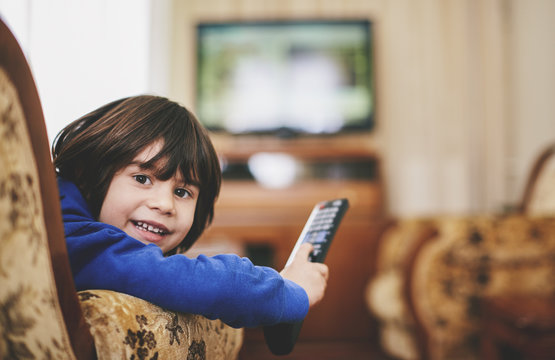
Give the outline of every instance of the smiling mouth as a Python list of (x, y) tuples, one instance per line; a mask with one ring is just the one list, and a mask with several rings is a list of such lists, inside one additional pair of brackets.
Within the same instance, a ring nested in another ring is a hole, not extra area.
[(141, 231), (150, 232), (159, 235), (165, 235), (169, 234), (169, 231), (160, 228), (144, 222), (140, 221), (135, 221), (137, 222), (133, 222), (136, 228)]

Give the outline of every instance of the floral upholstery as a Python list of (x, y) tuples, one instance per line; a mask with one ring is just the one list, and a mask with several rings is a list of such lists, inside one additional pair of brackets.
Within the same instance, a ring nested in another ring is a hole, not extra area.
[[(389, 269), (379, 268), (377, 276), (370, 281), (367, 294), (368, 306), (383, 324), (380, 328), (383, 349), (394, 357), (406, 359), (478, 359), (480, 339), (480, 299), (486, 296), (523, 294), (555, 296), (555, 218), (514, 215), (510, 216), (484, 216), (441, 218), (414, 223), (400, 222), (393, 238), (386, 238), (379, 255), (389, 260)], [(421, 231), (431, 222), (436, 229), (436, 236), (431, 237), (418, 248), (410, 245)], [(393, 257), (385, 251), (393, 247), (410, 249)], [(388, 296), (380, 296), (379, 292), (389, 288)]]
[(23, 112), (14, 86), (3, 69), (0, 70), (0, 261), (0, 359), (48, 358), (57, 359), (70, 359), (74, 358), (66, 331), (58, 299), (51, 266), (40, 195), (38, 175), (23, 117)]
[(95, 342), (99, 359), (108, 359), (113, 358), (114, 354), (120, 354), (120, 359), (236, 359), (242, 342), (242, 331), (224, 325), (221, 321), (212, 321), (198, 315), (182, 314), (168, 311), (137, 298), (125, 294), (104, 290), (92, 290), (78, 292), (84, 312), (85, 318), (90, 326)]
[(480, 299), (487, 296), (527, 294), (536, 296), (555, 295), (555, 218), (534, 218), (520, 215), (504, 217), (489, 216), (451, 219), (447, 219), (438, 223), (440, 237), (427, 243), (418, 254), (412, 268), (413, 269), (410, 300), (423, 331), (427, 336), (426, 348), (430, 359), (466, 359), (479, 358), (480, 332)]
[(379, 340), (382, 348), (387, 350), (390, 355), (403, 359), (416, 359), (418, 351), (414, 336), (415, 330), (414, 320), (402, 295), (403, 291), (403, 274), (407, 261), (417, 246), (422, 234), (434, 224), (429, 221), (418, 219), (404, 219), (396, 223), (384, 232), (377, 251), (376, 264), (377, 275), (369, 282), (366, 293), (368, 307), (379, 320), (380, 324), (380, 336)]

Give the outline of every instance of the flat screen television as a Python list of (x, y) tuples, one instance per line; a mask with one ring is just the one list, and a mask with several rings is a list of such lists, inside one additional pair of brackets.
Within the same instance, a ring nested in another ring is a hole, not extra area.
[(210, 130), (236, 134), (314, 135), (333, 134), (355, 130), (369, 131), (373, 128), (375, 96), (373, 84), (372, 31), (371, 22), (367, 20), (342, 20), (338, 21), (285, 21), (200, 23), (197, 27), (196, 113), (200, 121)]

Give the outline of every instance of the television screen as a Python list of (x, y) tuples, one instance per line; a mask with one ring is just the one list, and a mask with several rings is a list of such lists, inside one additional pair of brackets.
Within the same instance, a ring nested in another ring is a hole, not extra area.
[(352, 21), (305, 21), (202, 23), (197, 26), (197, 68), (196, 113), (200, 121), (211, 130), (239, 134), (269, 133), (282, 134), (333, 134), (349, 130), (370, 130), (373, 125), (374, 102), (371, 24), (368, 20)]

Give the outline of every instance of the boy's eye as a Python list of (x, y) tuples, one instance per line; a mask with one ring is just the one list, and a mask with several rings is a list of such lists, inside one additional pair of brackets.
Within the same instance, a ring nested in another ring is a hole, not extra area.
[(145, 175), (134, 175), (133, 178), (138, 182), (142, 184), (145, 184), (150, 183), (150, 179)]
[(181, 197), (179, 198), (184, 198), (192, 196), (191, 195), (191, 194), (188, 190), (181, 188), (176, 188), (174, 192), (176, 196)]

